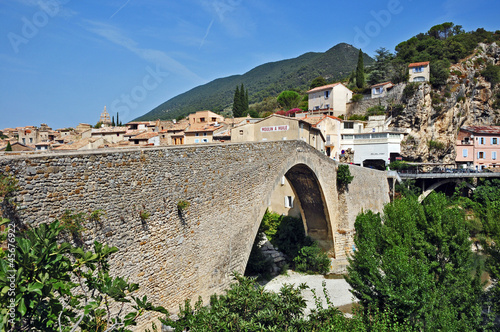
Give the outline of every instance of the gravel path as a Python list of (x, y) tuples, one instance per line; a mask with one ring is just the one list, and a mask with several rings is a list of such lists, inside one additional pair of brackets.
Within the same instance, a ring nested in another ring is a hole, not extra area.
[(296, 286), (302, 283), (305, 283), (311, 288), (303, 291), (302, 294), (308, 303), (305, 312), (306, 316), (312, 308), (315, 308), (315, 303), (311, 289), (315, 289), (316, 294), (322, 300), (324, 308), (326, 305), (326, 300), (323, 293), (322, 281), (326, 282), (326, 288), (330, 296), (332, 303), (337, 307), (355, 302), (354, 297), (349, 291), (350, 287), (348, 283), (343, 278), (339, 279), (327, 279), (321, 275), (307, 275), (288, 270), (288, 276), (280, 275), (276, 277), (264, 285), (265, 289), (274, 292), (278, 292), (283, 284), (292, 284)]

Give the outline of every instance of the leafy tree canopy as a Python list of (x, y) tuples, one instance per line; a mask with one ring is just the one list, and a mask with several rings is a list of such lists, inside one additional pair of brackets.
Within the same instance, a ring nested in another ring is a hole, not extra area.
[(300, 94), (294, 91), (290, 91), (286, 90), (288, 91), (284, 91), (277, 97), (277, 101), (281, 107), (282, 107), (287, 111), (293, 108), (297, 108), (300, 102), (301, 102), (301, 98)]

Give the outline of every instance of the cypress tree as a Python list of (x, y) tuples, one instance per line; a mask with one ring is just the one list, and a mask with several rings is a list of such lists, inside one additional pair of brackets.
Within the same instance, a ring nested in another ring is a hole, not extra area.
[(9, 140), (5, 149), (5, 151), (12, 151), (12, 147), (10, 143), (10, 142)]
[(245, 92), (245, 102), (244, 104), (245, 108), (245, 112), (248, 112), (249, 110), (249, 106), (248, 93), (248, 89), (246, 89)]
[(239, 117), (240, 115), (241, 96), (240, 93), (239, 88), (237, 85), (236, 88), (233, 101), (233, 107), (232, 109), (234, 118), (235, 117)]
[(116, 122), (116, 126), (120, 126), (119, 118), (119, 114), (117, 111)]
[(111, 125), (113, 128), (115, 125), (114, 116), (112, 116), (112, 120)]
[(356, 86), (359, 88), (363, 88), (365, 84), (364, 72), (363, 55), (361, 48), (359, 51), (357, 68), (356, 69)]
[(245, 102), (245, 91), (243, 83), (242, 82), (240, 89), (240, 116), (244, 116), (245, 114), (246, 109)]

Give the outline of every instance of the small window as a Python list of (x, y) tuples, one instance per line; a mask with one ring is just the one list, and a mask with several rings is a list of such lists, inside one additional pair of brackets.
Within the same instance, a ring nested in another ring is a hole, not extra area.
[(243, 135), (243, 130), (239, 130), (239, 134), (242, 135)]
[(200, 122), (205, 122), (205, 118), (203, 117), (201, 117), (200, 120)]
[(204, 131), (203, 136), (207, 136), (207, 133), (205, 132)]
[(199, 135), (199, 133), (195, 133), (195, 136), (198, 137)]
[(468, 149), (463, 149), (462, 152), (463, 152), (463, 156), (464, 158), (468, 157)]
[(492, 151), (492, 160), (496, 160), (497, 158), (497, 152), (496, 151)]
[(202, 141), (203, 143), (207, 143), (208, 141), (208, 139), (207, 138), (203, 138)]
[(479, 153), (478, 151), (478, 159), (484, 159), (485, 157), (485, 153), (480, 151)]
[(199, 139), (195, 139), (194, 142), (195, 143), (199, 143)]
[(479, 144), (484, 145), (485, 144), (485, 140), (484, 137), (480, 137), (479, 140)]
[(498, 143), (498, 138), (494, 137), (495, 138), (491, 138), (491, 144), (493, 145), (497, 145)]
[(29, 142), (32, 143), (33, 143), (33, 138), (29, 138)]
[(329, 92), (328, 90), (324, 92), (324, 96), (325, 98), (329, 98), (330, 90)]
[(291, 196), (285, 196), (285, 208), (293, 208), (293, 197)]
[(354, 127), (354, 122), (344, 122), (344, 129), (353, 129)]

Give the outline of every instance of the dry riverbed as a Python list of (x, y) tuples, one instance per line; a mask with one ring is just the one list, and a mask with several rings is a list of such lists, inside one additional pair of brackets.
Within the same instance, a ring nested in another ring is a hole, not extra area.
[(323, 307), (326, 307), (326, 300), (323, 291), (322, 283), (325, 282), (327, 291), (334, 306), (339, 307), (340, 310), (345, 313), (351, 313), (352, 305), (354, 301), (354, 296), (349, 292), (350, 286), (340, 275), (338, 278), (326, 278), (322, 275), (310, 275), (302, 274), (289, 270), (287, 275), (280, 275), (274, 278), (266, 284), (264, 286), (266, 290), (278, 292), (283, 285), (284, 284), (292, 284), (296, 286), (304, 282), (310, 288), (301, 292), (307, 303), (307, 307), (305, 313), (308, 314), (311, 309), (315, 308), (315, 302), (311, 289), (315, 290), (316, 294), (321, 300), (323, 304)]

